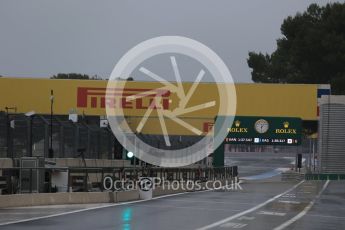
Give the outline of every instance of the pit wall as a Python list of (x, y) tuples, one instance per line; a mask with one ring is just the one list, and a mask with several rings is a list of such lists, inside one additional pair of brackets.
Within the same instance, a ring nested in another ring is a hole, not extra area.
[[(17, 207), (29, 206), (50, 205), (75, 204), (105, 203), (115, 203), (138, 200), (140, 199), (139, 190), (129, 190), (131, 191), (111, 192), (79, 192), (47, 193), (18, 194), (8, 195), (0, 195), (0, 208)], [(153, 193), (153, 197), (157, 197), (170, 194), (175, 194), (185, 192), (195, 192), (195, 190), (186, 190), (180, 189), (176, 190), (170, 189), (165, 188), (164, 190), (160, 187), (154, 189)], [(225, 185), (225, 181), (221, 182)], [(203, 188), (204, 183), (202, 183)]]

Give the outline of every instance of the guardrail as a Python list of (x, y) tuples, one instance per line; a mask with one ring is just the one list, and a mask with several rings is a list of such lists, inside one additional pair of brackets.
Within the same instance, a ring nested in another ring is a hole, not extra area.
[(345, 180), (345, 174), (305, 174), (305, 180)]
[(4, 168), (0, 169), (2, 173), (1, 182), (2, 180), (2, 194), (28, 193), (45, 192), (51, 193), (57, 191), (54, 181), (65, 181), (66, 186), (65, 190), (71, 192), (103, 191), (103, 180), (106, 176), (111, 177), (115, 180), (120, 180), (124, 181), (129, 180), (136, 182), (139, 178), (145, 176), (159, 178), (159, 181), (206, 181), (230, 179), (238, 176), (238, 169), (236, 165), (232, 167), (208, 168), (171, 168), (149, 167), (123, 167), (119, 168), (109, 167), (74, 167), (64, 168), (54, 167), (50, 168), (42, 167), (24, 167)]

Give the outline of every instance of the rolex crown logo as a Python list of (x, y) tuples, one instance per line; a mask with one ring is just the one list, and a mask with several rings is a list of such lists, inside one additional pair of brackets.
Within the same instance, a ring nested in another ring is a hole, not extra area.
[(284, 128), (287, 128), (285, 129), (289, 128), (289, 122), (285, 122), (284, 123), (283, 122)]
[(238, 127), (240, 126), (241, 122), (238, 120), (235, 121), (235, 126)]

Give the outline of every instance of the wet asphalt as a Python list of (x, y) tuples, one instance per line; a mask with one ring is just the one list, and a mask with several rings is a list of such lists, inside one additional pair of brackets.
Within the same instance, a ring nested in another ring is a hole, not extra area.
[[(284, 182), (280, 181), (279, 176), (274, 174), (274, 168), (289, 168), (291, 164), (291, 156), (283, 157), (270, 154), (265, 156), (252, 156), (244, 155), (228, 156), (226, 160), (227, 164), (235, 163), (239, 165), (240, 173), (246, 177), (263, 174), (267, 177), (254, 180), (245, 180), (241, 188), (224, 190), (201, 192), (194, 192), (147, 201), (113, 205), (105, 204), (55, 206), (25, 207), (0, 209), (0, 229), (39, 229), (52, 230), (61, 229), (86, 230), (105, 229), (128, 230), (141, 230), (164, 229), (168, 230), (183, 229), (300, 229), (345, 229), (345, 183), (341, 181), (299, 181)], [(57, 214), (62, 215), (16, 223), (1, 225), (6, 223)], [(72, 211), (78, 211), (74, 213), (64, 214)], [(95, 207), (100, 208), (88, 210)], [(109, 207), (100, 207), (105, 205)]]

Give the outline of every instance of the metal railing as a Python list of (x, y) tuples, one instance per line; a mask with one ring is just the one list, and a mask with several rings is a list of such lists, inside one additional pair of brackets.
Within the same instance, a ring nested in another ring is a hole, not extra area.
[[(121, 150), (115, 145), (119, 145), (111, 131), (107, 128), (103, 128), (99, 127), (99, 117), (88, 117), (76, 123), (69, 121), (67, 116), (59, 115), (53, 116), (51, 127), (50, 122), (50, 117), (38, 114), (31, 117), (28, 117), (23, 114), (7, 114), (0, 111), (0, 157), (16, 158), (37, 156), (49, 158), (71, 158), (76, 157), (77, 148), (85, 148), (85, 157), (93, 159), (120, 159), (122, 156)], [(52, 144), (53, 154), (49, 153), (50, 136), (52, 133)], [(120, 152), (119, 155), (115, 153)]]
[(317, 174), (305, 174), (305, 180), (345, 180), (345, 174), (335, 174), (319, 173), (321, 174), (315, 173)]
[[(127, 134), (125, 139), (121, 140), (122, 144), (117, 140), (109, 127), (100, 127), (100, 116), (81, 116), (77, 122), (70, 121), (66, 115), (56, 115), (52, 116), (52, 126), (50, 120), (50, 116), (38, 114), (28, 117), (23, 114), (11, 114), (0, 112), (0, 158), (42, 157), (49, 158), (73, 158), (78, 157), (77, 149), (85, 149), (84, 158), (89, 159), (123, 159), (124, 155), (123, 146), (127, 146), (127, 142), (134, 142)], [(172, 145), (166, 148), (163, 135), (147, 134), (136, 134), (139, 139), (147, 144), (155, 148), (180, 149), (189, 147), (201, 140), (202, 136), (184, 135), (169, 135), (170, 141)], [(200, 122), (205, 118), (188, 118)], [(50, 150), (50, 136), (52, 133), (52, 153)], [(132, 118), (127, 122), (132, 122), (139, 117)]]

